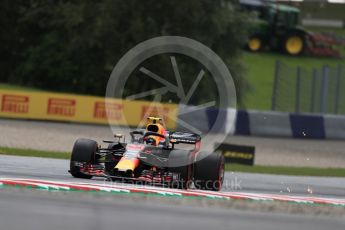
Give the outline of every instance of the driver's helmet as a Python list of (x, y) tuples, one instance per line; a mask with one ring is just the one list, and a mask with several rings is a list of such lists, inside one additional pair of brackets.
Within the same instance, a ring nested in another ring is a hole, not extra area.
[[(149, 121), (146, 127), (146, 131), (152, 132), (156, 132), (157, 133), (165, 136), (167, 133), (162, 123), (162, 119), (160, 118), (153, 117), (149, 117), (148, 120)], [(147, 144), (155, 145), (156, 146), (165, 141), (165, 139), (161, 137), (155, 136), (152, 135), (145, 138), (146, 145)], [(151, 142), (154, 140), (154, 143)]]
[(156, 142), (156, 140), (152, 137), (147, 137), (149, 138), (146, 138), (145, 142), (147, 143), (145, 144), (151, 145), (155, 145), (153, 146), (157, 145)]

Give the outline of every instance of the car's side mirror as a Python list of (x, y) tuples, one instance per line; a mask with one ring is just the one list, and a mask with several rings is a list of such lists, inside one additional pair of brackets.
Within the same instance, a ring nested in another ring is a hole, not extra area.
[(178, 144), (178, 141), (175, 139), (170, 139), (170, 143), (174, 144)]
[(174, 149), (174, 145), (180, 143), (175, 139), (171, 139), (169, 140), (172, 145), (172, 149)]
[(123, 134), (114, 134), (114, 138), (117, 139), (117, 140), (120, 144), (121, 139), (125, 137), (124, 136)]

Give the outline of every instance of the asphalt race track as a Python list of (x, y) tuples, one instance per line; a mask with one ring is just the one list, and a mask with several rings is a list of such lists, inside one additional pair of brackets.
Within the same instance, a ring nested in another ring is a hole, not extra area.
[(123, 230), (144, 229), (150, 229), (154, 230), (163, 229), (212, 229), (227, 230), (231, 229), (244, 230), (252, 229), (261, 230), (289, 230), (293, 229), (314, 230), (323, 230), (327, 229), (342, 230), (345, 226), (345, 220), (329, 218), (291, 215), (285, 214), (264, 214), (257, 212), (234, 210), (228, 210), (213, 208), (208, 209), (183, 206), (153, 204), (151, 203), (143, 203), (119, 199), (105, 200), (95, 198), (86, 200), (84, 197), (76, 196), (71, 197), (53, 196), (31, 193), (3, 192), (0, 196), (0, 207), (7, 207), (0, 209), (0, 213), (1, 229), (12, 230), (25, 229), (29, 230), (34, 229), (48, 229), (53, 230), (70, 229), (77, 230), (81, 229), (86, 230), (92, 230), (119, 229)]
[[(340, 217), (336, 215), (302, 215), (294, 212), (284, 213), (269, 209), (262, 213), (260, 208), (243, 210), (236, 208), (225, 208), (214, 205), (215, 200), (209, 200), (205, 203), (196, 207), (192, 205), (194, 201), (182, 205), (168, 204), (160, 200), (149, 202), (143, 197), (130, 199), (126, 197), (112, 196), (105, 197), (77, 192), (51, 192), (26, 189), (4, 189), (0, 188), (0, 229), (10, 230), (15, 229), (86, 229), (153, 229), (253, 229), (258, 230), (283, 229), (322, 230), (345, 229), (345, 214)], [(69, 151), (72, 147), (74, 140), (79, 137), (88, 137), (99, 141), (112, 137), (108, 127), (47, 122), (20, 121), (0, 119), (0, 146), (6, 146), (22, 148), (32, 148), (63, 151)], [(345, 199), (345, 178), (287, 176), (226, 172), (223, 193), (239, 192), (243, 193), (279, 195), (322, 198), (327, 199)], [(339, 141), (313, 141), (243, 137), (230, 137), (231, 141), (240, 144), (250, 144), (258, 147), (256, 163), (263, 164), (270, 162), (277, 165), (297, 165), (324, 167), (343, 167), (345, 160), (343, 151), (345, 144)], [(102, 179), (85, 180), (73, 178), (67, 171), (70, 163), (66, 160), (9, 156), (0, 155), (0, 179), (22, 178), (51, 181), (64, 181), (74, 183), (92, 183), (101, 185), (107, 183)], [(335, 208), (345, 213), (345, 206)]]
[[(248, 173), (226, 172), (223, 191), (259, 192), (264, 193), (296, 195), (310, 195), (310, 190), (315, 195), (325, 197), (336, 197), (345, 198), (345, 178), (319, 177), (280, 176), (275, 175), (255, 174)], [(28, 178), (33, 179), (56, 180), (79, 182), (85, 182), (85, 180), (73, 178), (68, 172), (69, 166), (69, 161), (65, 160), (12, 156), (0, 155), (0, 163), (1, 161), (0, 174), (0, 178)], [(95, 183), (104, 183), (103, 179), (100, 178), (91, 180)]]
[[(58, 196), (47, 193), (37, 193), (33, 190), (16, 190), (12, 191), (0, 190), (0, 217), (1, 229), (90, 229), (134, 229), (138, 228), (151, 229), (208, 229), (212, 228), (219, 229), (283, 229), (323, 230), (327, 229), (345, 229), (345, 219), (329, 217), (299, 216), (301, 215), (264, 213), (231, 209), (223, 209), (215, 207), (200, 208), (183, 205), (176, 206), (157, 203), (142, 202), (138, 200), (90, 198), (81, 194), (73, 195), (65, 194)], [(345, 178), (319, 178), (276, 176), (227, 172), (224, 191), (232, 191), (236, 189), (242, 192), (263, 192), (275, 194), (290, 194), (309, 195), (307, 188), (312, 188), (314, 195), (321, 197), (345, 197)], [(67, 172), (68, 168), (68, 161), (51, 159), (8, 156), (0, 155), (1, 166), (0, 171), (1, 178), (25, 178), (58, 181), (89, 182), (102, 184), (106, 183), (101, 179), (85, 180), (72, 178)]]

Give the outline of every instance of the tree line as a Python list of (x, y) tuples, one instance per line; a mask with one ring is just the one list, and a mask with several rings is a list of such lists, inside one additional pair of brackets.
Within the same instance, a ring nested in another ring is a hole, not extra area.
[[(225, 61), (235, 80), (240, 102), (248, 86), (243, 77), (244, 69), (239, 59), (247, 36), (248, 16), (238, 11), (236, 0), (190, 0), (186, 1), (138, 0), (43, 0), (1, 0), (0, 5), (0, 50), (1, 66), (0, 82), (34, 87), (57, 91), (97, 95), (104, 95), (107, 82), (113, 68), (119, 59), (130, 49), (137, 44), (150, 38), (165, 35), (183, 36), (197, 40), (211, 48)], [(171, 75), (171, 68), (167, 56), (146, 61), (146, 65), (161, 75)], [(180, 64), (181, 76), (192, 82), (196, 76), (192, 61), (181, 57)], [(154, 83), (133, 80), (128, 84), (127, 95), (138, 89), (149, 89)], [(210, 89), (210, 82), (206, 81), (200, 85), (200, 96), (195, 99), (195, 104), (202, 98), (208, 97)]]

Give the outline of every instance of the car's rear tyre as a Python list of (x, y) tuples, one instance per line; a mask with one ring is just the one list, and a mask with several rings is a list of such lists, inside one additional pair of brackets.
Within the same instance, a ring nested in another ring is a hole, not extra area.
[(224, 178), (224, 156), (219, 152), (210, 154), (205, 152), (199, 152), (196, 158), (196, 161), (194, 165), (194, 176), (193, 174), (194, 181), (194, 185), (197, 189), (217, 191), (221, 190)]
[(78, 163), (95, 163), (96, 155), (96, 153), (98, 146), (97, 142), (92, 140), (86, 139), (78, 139), (75, 143), (72, 151), (70, 163), (70, 171), (69, 171), (73, 177), (79, 178), (90, 179), (93, 177), (90, 175), (85, 174), (80, 171), (80, 167), (75, 164)]
[(168, 163), (169, 171), (173, 173), (176, 173), (180, 175), (179, 181), (173, 181), (170, 186), (175, 188), (186, 189), (190, 188), (192, 181), (192, 155), (190, 151), (178, 150), (174, 150), (170, 152), (169, 157)]

